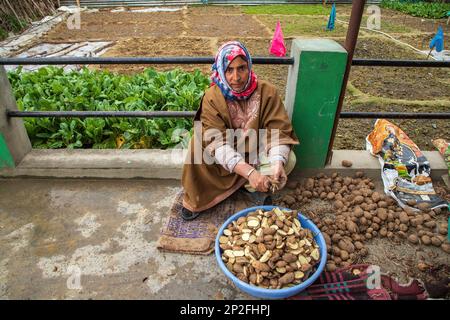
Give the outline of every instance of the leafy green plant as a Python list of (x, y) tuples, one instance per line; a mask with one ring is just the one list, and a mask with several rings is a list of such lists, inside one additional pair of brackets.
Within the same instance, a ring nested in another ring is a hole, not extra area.
[(438, 2), (429, 2), (414, 0), (382, 0), (381, 5), (382, 7), (391, 9), (406, 13), (413, 16), (425, 18), (430, 18), (437, 19), (446, 17), (447, 12), (450, 11), (450, 3)]
[[(107, 71), (90, 70), (86, 68), (79, 71), (64, 72), (63, 68), (45, 67), (32, 72), (25, 72), (21, 68), (8, 73), (14, 92), (19, 110), (30, 111), (176, 111), (195, 111), (198, 107), (204, 91), (209, 85), (209, 79), (198, 70), (188, 73), (178, 69), (166, 72), (158, 72), (150, 68), (139, 74), (130, 76), (111, 73)], [(180, 143), (180, 138), (172, 133), (177, 130), (191, 132), (193, 123), (192, 119), (184, 118), (92, 118), (76, 119), (54, 118), (24, 118), (24, 123), (34, 148), (170, 148)]]

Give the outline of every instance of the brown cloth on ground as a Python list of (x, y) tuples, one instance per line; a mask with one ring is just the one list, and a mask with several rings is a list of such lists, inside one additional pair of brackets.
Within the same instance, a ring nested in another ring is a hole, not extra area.
[[(182, 206), (194, 212), (199, 212), (211, 208), (228, 197), (245, 184), (247, 180), (235, 173), (229, 173), (220, 163), (206, 164), (203, 158), (204, 151), (213, 159), (215, 149), (226, 142), (226, 131), (233, 128), (232, 122), (226, 101), (217, 85), (206, 90), (199, 109), (195, 117), (196, 121), (202, 121), (202, 133), (201, 142), (196, 139), (195, 133), (190, 142), (187, 160), (183, 168), (182, 183), (185, 193)], [(294, 145), (299, 143), (281, 99), (274, 85), (264, 81), (259, 81), (258, 86), (253, 95), (261, 97), (255, 100), (260, 101), (257, 113), (242, 131), (246, 133), (249, 129), (253, 129), (258, 137), (259, 129), (267, 129), (267, 140), (266, 151), (274, 146), (283, 144), (288, 145)], [(246, 162), (249, 154), (257, 154), (256, 149), (261, 141), (257, 143), (245, 143)], [(194, 148), (202, 145), (202, 164), (194, 164), (194, 158)], [(279, 140), (272, 143), (270, 132), (273, 129), (279, 130)], [(246, 139), (244, 138), (234, 142), (234, 150), (239, 150), (238, 145)], [(207, 129), (209, 134), (204, 135)]]
[[(253, 197), (247, 191), (239, 190), (227, 199), (211, 209), (207, 210), (194, 220), (190, 221), (186, 221), (181, 218), (180, 213), (182, 207), (183, 189), (176, 196), (173, 204), (171, 208), (168, 220), (162, 228), (157, 248), (162, 251), (186, 253), (192, 254), (207, 255), (214, 251), (214, 244), (217, 233), (223, 223), (232, 215), (246, 208), (263, 204)], [(258, 199), (263, 201), (263, 198)]]

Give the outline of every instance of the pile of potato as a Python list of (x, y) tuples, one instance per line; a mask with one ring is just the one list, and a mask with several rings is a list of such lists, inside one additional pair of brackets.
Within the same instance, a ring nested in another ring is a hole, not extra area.
[(297, 217), (297, 212), (275, 208), (270, 211), (257, 210), (230, 223), (219, 238), (220, 246), (222, 250), (222, 259), (230, 271), (238, 278), (247, 283), (264, 288), (277, 289), (293, 286), (305, 281), (314, 270), (314, 266), (320, 261), (320, 249), (313, 237), (311, 230), (302, 227)]
[[(371, 179), (365, 178), (363, 172), (357, 172), (354, 177), (342, 177), (335, 173), (330, 177), (322, 173), (313, 178), (308, 178), (302, 184), (291, 180), (286, 187), (292, 189), (277, 202), (279, 206), (296, 209), (301, 209), (306, 216), (310, 217), (322, 232), (327, 242), (328, 256), (327, 270), (332, 271), (339, 267), (344, 267), (356, 262), (362, 257), (367, 255), (368, 251), (364, 244), (368, 240), (377, 237), (386, 237), (392, 239), (405, 239), (413, 244), (432, 245), (440, 248), (447, 253), (450, 253), (450, 245), (447, 239), (447, 223), (437, 223), (437, 215), (442, 211), (439, 209), (431, 210), (424, 204), (416, 205), (411, 200), (408, 204), (412, 207), (401, 208), (392, 198), (374, 191), (375, 187)], [(317, 214), (307, 209), (309, 204), (314, 198), (332, 202), (333, 208), (332, 212)]]

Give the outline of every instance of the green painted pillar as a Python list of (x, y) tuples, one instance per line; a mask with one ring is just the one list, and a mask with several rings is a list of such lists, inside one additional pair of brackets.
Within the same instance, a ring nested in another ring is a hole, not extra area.
[(23, 122), (21, 118), (8, 118), (6, 114), (8, 110), (12, 111), (17, 110), (16, 101), (4, 67), (0, 65), (0, 169), (8, 167), (15, 167), (20, 163), (27, 153), (31, 151), (31, 144), (29, 139)]
[(347, 61), (347, 51), (335, 41), (328, 39), (294, 39), (292, 45), (290, 55), (296, 59), (295, 64), (289, 70), (286, 97), (286, 109), (291, 118), (294, 129), (300, 141), (300, 145), (296, 146), (294, 150), (297, 158), (296, 167), (301, 168), (323, 168), (326, 163), (326, 158), (339, 98)]
[(13, 157), (12, 157), (2, 133), (0, 133), (0, 169), (6, 167), (13, 167), (15, 166)]

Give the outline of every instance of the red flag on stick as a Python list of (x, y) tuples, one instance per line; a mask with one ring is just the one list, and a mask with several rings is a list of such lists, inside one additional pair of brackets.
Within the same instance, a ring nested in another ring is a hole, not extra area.
[(286, 54), (286, 48), (282, 31), (281, 26), (279, 21), (278, 20), (277, 24), (273, 38), (271, 42), (270, 50), (270, 54), (280, 57), (284, 57)]

